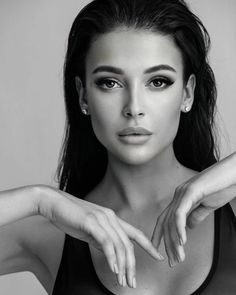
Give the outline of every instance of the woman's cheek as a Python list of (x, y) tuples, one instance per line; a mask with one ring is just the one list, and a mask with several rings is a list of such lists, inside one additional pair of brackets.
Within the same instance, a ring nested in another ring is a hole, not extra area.
[(180, 113), (181, 115), (180, 108), (180, 98), (179, 96), (172, 98), (171, 100), (169, 96), (169, 103), (164, 106), (159, 114), (159, 116), (156, 116), (158, 119), (155, 123), (158, 129), (158, 133), (162, 134), (162, 136), (161, 136), (164, 140), (168, 138), (168, 141), (173, 140), (176, 134), (177, 134), (180, 118)]
[(112, 119), (112, 114), (108, 116), (109, 113), (107, 109), (106, 111), (108, 112), (106, 113), (103, 112), (105, 111), (100, 109), (99, 112), (97, 109), (96, 111), (92, 110), (91, 113), (91, 119), (93, 130), (97, 138), (100, 142), (101, 144), (106, 146), (107, 145), (107, 141), (112, 138), (112, 134), (113, 134), (112, 130), (112, 126), (114, 126)]

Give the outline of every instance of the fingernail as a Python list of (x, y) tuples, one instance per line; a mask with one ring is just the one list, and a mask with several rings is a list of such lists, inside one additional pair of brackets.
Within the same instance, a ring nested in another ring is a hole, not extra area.
[(155, 258), (159, 260), (164, 260), (164, 258), (159, 252), (155, 252)]
[(164, 260), (165, 259), (159, 252), (158, 254), (159, 260)]
[(136, 278), (134, 276), (132, 283), (132, 287), (135, 288), (136, 288)]
[(118, 267), (116, 263), (115, 263), (113, 267), (113, 273), (114, 271), (117, 275), (119, 272)]
[(126, 287), (127, 283), (126, 284), (126, 279), (125, 275), (123, 275), (122, 282), (123, 287)]
[(123, 286), (122, 276), (119, 274), (118, 277), (118, 281), (121, 286)]
[(181, 261), (181, 259), (179, 255), (177, 255), (177, 260), (179, 264)]

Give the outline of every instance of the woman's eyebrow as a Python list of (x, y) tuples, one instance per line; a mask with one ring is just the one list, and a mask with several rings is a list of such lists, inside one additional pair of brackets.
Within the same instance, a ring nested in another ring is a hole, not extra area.
[[(116, 74), (120, 74), (120, 75), (124, 74), (124, 71), (122, 69), (112, 66), (107, 66), (103, 65), (94, 69), (92, 73), (93, 74), (100, 72), (111, 72)], [(172, 67), (166, 64), (161, 64), (149, 68), (144, 71), (144, 74), (148, 74), (153, 72), (162, 70), (166, 70), (174, 72), (176, 72), (176, 70)]]

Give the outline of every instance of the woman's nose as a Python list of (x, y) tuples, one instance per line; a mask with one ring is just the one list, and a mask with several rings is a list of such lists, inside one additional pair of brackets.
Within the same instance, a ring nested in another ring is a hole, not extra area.
[(145, 115), (144, 108), (141, 102), (141, 98), (136, 95), (130, 95), (128, 101), (124, 107), (122, 112), (124, 117), (129, 118), (143, 117)]
[(130, 117), (131, 118), (142, 117), (144, 116), (144, 112), (136, 112), (132, 110), (125, 110), (124, 112), (123, 110), (123, 114), (126, 118)]

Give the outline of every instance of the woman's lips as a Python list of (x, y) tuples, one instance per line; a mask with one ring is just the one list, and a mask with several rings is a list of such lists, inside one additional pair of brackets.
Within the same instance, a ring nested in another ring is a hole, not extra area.
[(124, 136), (137, 135), (135, 136), (140, 135), (150, 135), (153, 133), (148, 130), (142, 127), (130, 127), (126, 128), (122, 130), (118, 133), (120, 137), (121, 136)]
[(119, 138), (123, 143), (130, 144), (142, 144), (149, 140), (152, 134), (150, 131), (142, 127), (129, 127), (122, 130), (118, 133), (119, 137)]

